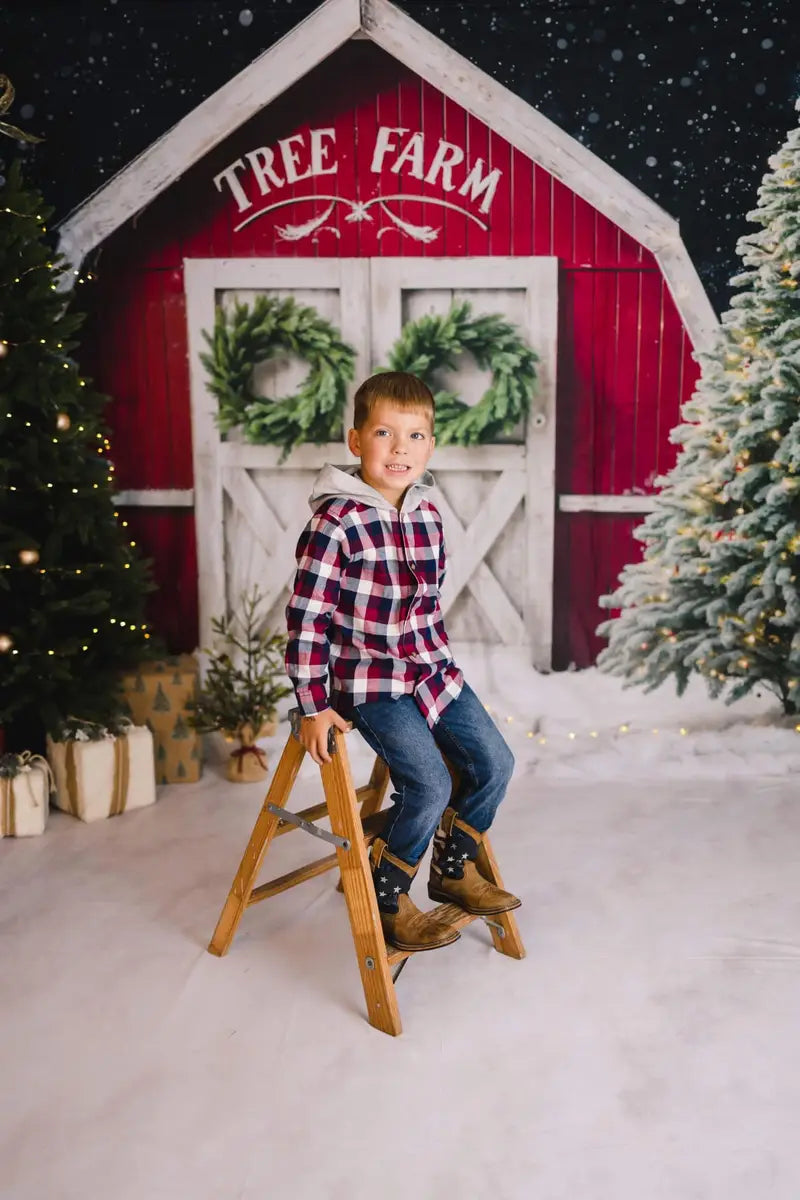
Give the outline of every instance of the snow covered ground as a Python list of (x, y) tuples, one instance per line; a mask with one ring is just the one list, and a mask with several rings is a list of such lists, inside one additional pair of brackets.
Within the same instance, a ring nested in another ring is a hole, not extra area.
[[(449, 1195), (485, 1200), (798, 1200), (796, 1125), (800, 1102), (800, 898), (800, 805), (792, 776), (800, 761), (800, 736), (766, 695), (728, 709), (696, 690), (680, 702), (664, 690), (645, 697), (593, 672), (537, 677), (519, 653), (468, 647), (457, 656), (514, 747), (518, 766), (492, 838), (506, 881), (524, 900), (518, 918), (528, 957), (520, 963), (495, 954), (483, 926), (471, 925), (456, 946), (412, 960), (396, 985), (405, 1034), (393, 1040), (368, 1027), (342, 899), (326, 874), (247, 912), (228, 957), (215, 960), (205, 949), (264, 794), (264, 785), (227, 785), (218, 760), (210, 762), (200, 783), (161, 788), (157, 806), (89, 827), (56, 812), (43, 838), (0, 842), (0, 1079), (0, 1196), (13, 1200), (405, 1200)], [(275, 842), (262, 877), (280, 874), (328, 849), (300, 833)], [(292, 806), (314, 803), (320, 787), (316, 767), (305, 761)], [(355, 735), (347, 743), (359, 782), (372, 759)], [(286, 727), (264, 745), (274, 763)]]
[(519, 761), (539, 778), (591, 781), (635, 778), (686, 779), (758, 778), (794, 774), (800, 767), (800, 718), (784, 718), (778, 699), (764, 688), (731, 707), (709, 699), (704, 683), (697, 677), (680, 699), (671, 683), (646, 695), (639, 689), (623, 688), (621, 681), (595, 670), (537, 675), (515, 649), (473, 646), (459, 647), (459, 657), (470, 682), (497, 720)]

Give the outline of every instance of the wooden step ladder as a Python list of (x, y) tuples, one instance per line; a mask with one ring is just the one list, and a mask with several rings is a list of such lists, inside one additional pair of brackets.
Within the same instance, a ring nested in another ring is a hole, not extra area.
[[(370, 1025), (396, 1037), (402, 1030), (394, 984), (411, 952), (398, 949), (384, 941), (372, 880), (367, 848), (379, 833), (385, 815), (380, 811), (389, 782), (388, 767), (377, 756), (367, 786), (354, 788), (343, 732), (332, 726), (329, 732), (330, 763), (320, 766), (325, 801), (293, 814), (285, 807), (306, 751), (299, 742), (300, 709), (290, 711), (291, 731), (208, 948), (217, 957), (227, 953), (246, 908), (337, 867), (341, 873), (339, 887), (344, 893)], [(254, 885), (272, 839), (300, 828), (337, 846), (335, 853), (314, 861), (259, 886)], [(508, 913), (485, 919), (497, 951), (520, 960), (525, 953), (513, 915)], [(487, 837), (483, 838), (476, 864), (482, 875), (502, 888), (503, 884)], [(433, 909), (458, 930), (477, 919), (454, 904), (442, 904)], [(315, 821), (328, 816), (332, 831), (320, 828)], [(451, 776), (457, 781), (456, 773), (448, 761)]]

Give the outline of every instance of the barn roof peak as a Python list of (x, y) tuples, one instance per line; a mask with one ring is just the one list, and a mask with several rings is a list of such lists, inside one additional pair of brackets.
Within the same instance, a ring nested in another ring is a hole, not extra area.
[(680, 236), (678, 222), (609, 164), (387, 0), (325, 0), (317, 9), (181, 120), (70, 213), (60, 225), (60, 249), (77, 268), (86, 255), (179, 178), (194, 163), (352, 38), (368, 39), (423, 78), (435, 81), (439, 90), (554, 175), (656, 256), (695, 345), (706, 342), (718, 321)]

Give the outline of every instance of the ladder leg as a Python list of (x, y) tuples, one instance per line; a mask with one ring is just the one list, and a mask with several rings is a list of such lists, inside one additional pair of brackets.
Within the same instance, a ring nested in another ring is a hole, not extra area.
[(369, 1023), (385, 1033), (396, 1036), (403, 1032), (375, 896), (370, 875), (370, 869), (343, 735), (337, 730), (335, 736), (335, 750), (331, 763), (322, 765), (322, 778), (332, 830), (350, 841), (350, 850), (336, 848), (353, 939), (367, 1007)]
[[(508, 912), (491, 917), (491, 921), (502, 927), (502, 932), (493, 925), (488, 925), (494, 946), (500, 953), (516, 959), (525, 958), (525, 951), (513, 912)], [(483, 835), (476, 862), (477, 869), (487, 880), (502, 888), (503, 882), (488, 838)]]
[(285, 806), (305, 752), (302, 746), (295, 738), (290, 736), (277, 767), (270, 786), (208, 948), (209, 952), (217, 956), (223, 956), (229, 948), (244, 911), (247, 906), (264, 857), (279, 822), (279, 817), (269, 811), (266, 804), (271, 803), (279, 807)]
[[(363, 801), (360, 811), (362, 821), (367, 817), (372, 815), (381, 809), (389, 783), (389, 775), (388, 766), (380, 757), (376, 755), (368, 785), (371, 794)], [(341, 874), (336, 889), (339, 893), (344, 891)]]

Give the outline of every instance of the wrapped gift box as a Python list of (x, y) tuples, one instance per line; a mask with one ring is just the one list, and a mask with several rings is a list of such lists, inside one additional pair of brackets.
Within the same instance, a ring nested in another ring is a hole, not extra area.
[(154, 736), (156, 783), (195, 782), (200, 778), (202, 767), (202, 736), (190, 727), (188, 703), (196, 698), (199, 686), (198, 665), (195, 656), (189, 654), (140, 664), (136, 670), (126, 673), (121, 680), (124, 703), (131, 718), (137, 725), (147, 724)]
[(19, 755), (10, 754), (4, 755), (0, 763), (0, 837), (20, 837), (41, 835), (46, 828), (49, 810), (49, 798), (53, 783), (51, 771), (46, 760), (40, 756), (25, 752)]
[(47, 737), (47, 753), (55, 779), (55, 805), (88, 823), (156, 803), (156, 793), (152, 734), (146, 726), (131, 726), (125, 733), (115, 737), (109, 735), (98, 740), (77, 740), (55, 741)]

